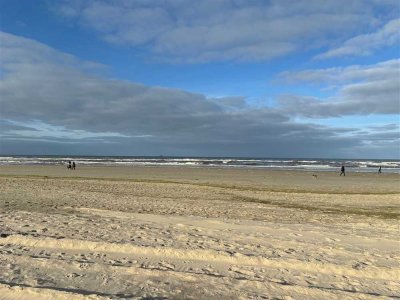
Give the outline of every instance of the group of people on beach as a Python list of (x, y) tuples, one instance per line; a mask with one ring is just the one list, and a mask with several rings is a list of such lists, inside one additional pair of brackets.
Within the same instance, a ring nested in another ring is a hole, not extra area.
[[(341, 167), (340, 176), (343, 176), (341, 175), (345, 176), (345, 167), (343, 164)], [(382, 168), (383, 167), (379, 166), (378, 173), (382, 173)]]
[(67, 169), (71, 170), (75, 170), (76, 166), (76, 163), (73, 161), (69, 161), (67, 167)]

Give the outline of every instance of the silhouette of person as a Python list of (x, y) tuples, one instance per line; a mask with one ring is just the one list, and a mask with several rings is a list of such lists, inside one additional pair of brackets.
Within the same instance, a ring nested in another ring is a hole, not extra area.
[(382, 173), (382, 170), (380, 169), (382, 169), (380, 165), (378, 172), (378, 173)]
[(72, 165), (72, 169), (75, 170), (76, 166), (75, 162), (73, 160)]
[(341, 175), (345, 176), (345, 166), (343, 165), (342, 164), (341, 169), (340, 176), (343, 176)]
[(67, 169), (72, 169), (72, 164), (70, 160), (68, 163)]

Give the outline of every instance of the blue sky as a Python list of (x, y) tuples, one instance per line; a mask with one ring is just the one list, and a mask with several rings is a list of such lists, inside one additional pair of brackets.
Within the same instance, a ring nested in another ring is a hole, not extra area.
[(400, 64), (400, 9), (398, 1), (325, 1), (278, 1), (204, 0), (193, 2), (178, 0), (156, 1), (126, 0), (22, 1), (0, 0), (1, 9), (0, 64), (0, 154), (157, 155), (300, 157), (399, 158)]

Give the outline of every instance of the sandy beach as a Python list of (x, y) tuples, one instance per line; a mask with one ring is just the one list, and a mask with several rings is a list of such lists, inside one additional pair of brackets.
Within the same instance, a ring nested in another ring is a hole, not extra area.
[(259, 169), (190, 168), (174, 167), (79, 167), (74, 171), (66, 170), (65, 166), (0, 166), (0, 299), (357, 299), (400, 299), (400, 174), (356, 173), (348, 172), (344, 178), (333, 172), (276, 171)]

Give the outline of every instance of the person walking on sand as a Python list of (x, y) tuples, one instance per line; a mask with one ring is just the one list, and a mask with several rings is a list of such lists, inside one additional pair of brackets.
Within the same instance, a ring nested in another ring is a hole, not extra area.
[(380, 169), (382, 169), (380, 165), (379, 168), (378, 173), (382, 173), (382, 170)]
[(75, 162), (73, 160), (72, 165), (72, 170), (75, 170), (76, 166)]
[(72, 168), (72, 166), (71, 161), (69, 161), (67, 166), (68, 167), (66, 168), (71, 170)]
[(340, 176), (343, 176), (341, 175), (345, 176), (345, 166), (343, 165), (342, 164), (341, 169)]

